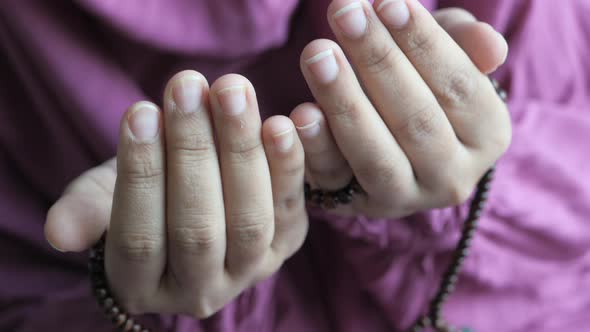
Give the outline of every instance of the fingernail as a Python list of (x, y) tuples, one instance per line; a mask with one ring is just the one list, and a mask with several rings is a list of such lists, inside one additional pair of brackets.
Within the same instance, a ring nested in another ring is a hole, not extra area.
[(362, 6), (361, 2), (357, 1), (349, 4), (336, 11), (333, 16), (337, 24), (340, 28), (342, 30), (343, 34), (352, 39), (357, 39), (361, 37), (365, 33), (367, 25), (367, 21), (364, 10)]
[(202, 89), (201, 80), (198, 76), (188, 74), (175, 81), (172, 88), (172, 95), (176, 107), (182, 112), (187, 113), (196, 112), (200, 107), (202, 96)]
[(246, 87), (243, 85), (236, 85), (220, 89), (217, 93), (217, 95), (222, 111), (226, 114), (234, 116), (243, 113), (246, 109), (247, 104), (246, 99), (245, 91)]
[(316, 78), (320, 83), (327, 84), (335, 80), (338, 75), (339, 71), (339, 67), (338, 65), (332, 49), (330, 49), (318, 53), (305, 61), (308, 66), (310, 70)]
[(68, 251), (59, 248), (53, 244), (48, 240), (47, 239), (48, 244), (55, 250), (63, 253), (65, 253)]
[(316, 137), (319, 133), (320, 129), (319, 122), (320, 121), (316, 120), (312, 122), (303, 126), (298, 126), (296, 127), (299, 134), (303, 136), (303, 137), (310, 138)]
[(130, 130), (137, 141), (144, 143), (150, 142), (157, 136), (159, 129), (159, 113), (156, 107), (148, 103), (142, 103), (135, 106), (136, 108), (130, 115), (128, 120)]
[(290, 128), (283, 131), (273, 135), (273, 141), (275, 146), (277, 150), (284, 153), (289, 151), (293, 145), (294, 141), (292, 128)]
[(405, 0), (384, 0), (377, 8), (377, 12), (379, 12), (382, 19), (386, 24), (394, 28), (399, 29), (403, 28), (408, 22), (410, 17), (410, 13)]

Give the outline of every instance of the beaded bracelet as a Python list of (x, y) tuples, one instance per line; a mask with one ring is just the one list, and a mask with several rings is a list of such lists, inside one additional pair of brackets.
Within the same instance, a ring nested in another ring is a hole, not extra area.
[[(436, 294), (430, 303), (427, 313), (421, 316), (409, 330), (411, 332), (420, 332), (427, 328), (433, 328), (439, 332), (469, 332), (468, 327), (458, 330), (450, 326), (442, 317), (442, 309), (446, 301), (455, 288), (460, 270), (469, 252), (470, 245), (477, 227), (479, 218), (485, 205), (495, 168), (491, 167), (485, 174), (478, 183), (474, 197), (471, 202), (467, 218), (464, 223), (462, 230), (461, 237), (453, 254), (451, 263), (443, 275), (441, 283)], [(90, 249), (88, 266), (93, 294), (106, 315), (120, 331), (131, 332), (150, 332), (119, 305), (111, 291), (107, 281), (104, 265), (104, 257), (105, 235)], [(319, 189), (311, 189), (309, 184), (305, 184), (305, 197), (311, 203), (329, 209), (341, 204), (347, 204), (351, 202), (354, 194), (363, 193), (363, 190), (354, 177), (347, 186), (337, 191), (323, 191)], [(506, 103), (507, 97), (506, 92), (500, 88), (497, 81), (490, 79), (500, 98)]]

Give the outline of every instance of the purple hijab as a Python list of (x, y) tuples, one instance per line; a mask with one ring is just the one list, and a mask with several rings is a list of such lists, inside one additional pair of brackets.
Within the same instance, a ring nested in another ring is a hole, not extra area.
[[(190, 68), (201, 72), (211, 81), (225, 73), (238, 72), (250, 78), (257, 90), (263, 115), (286, 114), (298, 103), (311, 100), (298, 66), (299, 55), (305, 44), (317, 37), (331, 37), (325, 19), (328, 0), (129, 0), (125, 1), (103, 0), (54, 1), (3, 0), (0, 9), (0, 331), (113, 331), (113, 327), (103, 316), (90, 293), (84, 254), (62, 254), (51, 249), (44, 239), (42, 229), (46, 211), (71, 179), (115, 154), (119, 119), (126, 107), (142, 98), (160, 102), (163, 85), (174, 72)], [(590, 332), (590, 84), (590, 2), (585, 0), (552, 1), (530, 0), (449, 1), (422, 0), (431, 9), (453, 6), (463, 7), (496, 27), (509, 41), (511, 51), (507, 62), (496, 75), (510, 92), (510, 109), (513, 116), (514, 134), (512, 146), (498, 164), (497, 176), (472, 251), (444, 313), (453, 324), (470, 326), (480, 332)], [(187, 317), (150, 315), (144, 318), (155, 331), (197, 332), (272, 331), (403, 331), (425, 310), (453, 250), (466, 209), (459, 207), (424, 212), (401, 220), (370, 220), (364, 217), (336, 218), (313, 212), (310, 233), (304, 247), (272, 277), (244, 293), (209, 320), (198, 321)]]

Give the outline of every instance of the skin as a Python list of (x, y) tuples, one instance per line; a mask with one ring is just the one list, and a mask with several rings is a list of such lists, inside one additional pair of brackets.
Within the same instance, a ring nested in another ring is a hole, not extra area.
[[(74, 180), (48, 213), (45, 231), (47, 240), (59, 251), (82, 251), (90, 248), (108, 228), (106, 248), (106, 273), (117, 299), (132, 313), (181, 313), (204, 319), (214, 313), (246, 289), (277, 271), (283, 262), (299, 249), (309, 228), (303, 193), (304, 176), (314, 186), (333, 190), (346, 184), (354, 174), (367, 193), (333, 213), (389, 217), (406, 216), (421, 210), (457, 204), (465, 201), (479, 178), (507, 148), (511, 138), (508, 112), (485, 77), (506, 59), (507, 45), (503, 38), (485, 23), (478, 22), (467, 12), (457, 9), (445, 9), (430, 15), (417, 1), (407, 0), (410, 21), (403, 27), (387, 26), (377, 10), (382, 2), (353, 4), (368, 17), (363, 36), (344, 35), (336, 13), (354, 1), (334, 0), (328, 10), (328, 21), (338, 41), (314, 40), (302, 52), (301, 69), (317, 102), (301, 104), (289, 115), (260, 120), (254, 86), (240, 75), (224, 75), (211, 85), (196, 71), (183, 71), (172, 77), (165, 88), (163, 110), (146, 101), (133, 104), (122, 118), (117, 156)], [(340, 69), (327, 83), (314, 74), (323, 61), (308, 61), (327, 49)], [(144, 135), (148, 116), (156, 116), (158, 128), (155, 135)], [(241, 94), (245, 103), (240, 108), (236, 98)]]

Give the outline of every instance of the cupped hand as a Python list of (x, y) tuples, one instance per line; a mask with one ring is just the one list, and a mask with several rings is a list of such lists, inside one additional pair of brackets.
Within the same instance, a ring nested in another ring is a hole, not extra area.
[(308, 225), (303, 194), (304, 152), (291, 121), (283, 116), (272, 117), (261, 123), (254, 88), (245, 78), (237, 75), (227, 75), (217, 80), (209, 89), (206, 79), (195, 71), (185, 71), (174, 76), (166, 86), (163, 113), (155, 105), (146, 101), (133, 104), (122, 119), (116, 163), (112, 160), (82, 175), (70, 185), (62, 197), (49, 211), (45, 230), (48, 241), (61, 250), (76, 251), (87, 249), (98, 240), (107, 227), (105, 262), (108, 281), (119, 302), (132, 313), (178, 313), (203, 318), (213, 314), (245, 289), (275, 272), (303, 243)]
[(334, 0), (328, 8), (328, 21), (338, 41), (314, 40), (303, 50), (301, 57), (301, 69), (317, 103), (306, 103), (297, 107), (291, 115), (303, 143), (306, 156), (306, 177), (312, 187), (332, 191), (345, 186), (354, 175), (365, 193), (357, 194), (350, 205), (342, 205), (335, 212), (345, 214), (361, 214), (372, 217), (403, 217), (419, 211), (459, 204), (467, 200), (479, 179), (506, 150), (511, 139), (511, 127), (508, 111), (486, 75), (500, 65), (506, 58), (507, 45), (504, 39), (488, 25), (477, 21), (467, 12), (457, 9), (446, 9), (431, 15), (417, 0), (378, 0), (372, 5), (367, 1)]

